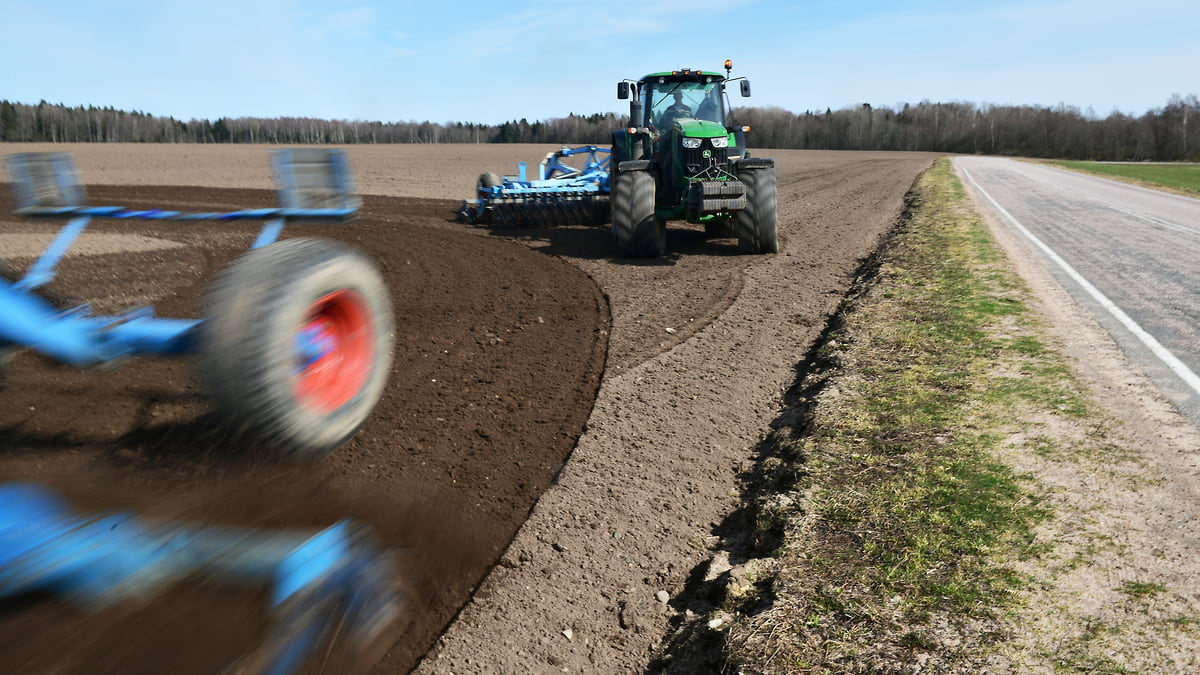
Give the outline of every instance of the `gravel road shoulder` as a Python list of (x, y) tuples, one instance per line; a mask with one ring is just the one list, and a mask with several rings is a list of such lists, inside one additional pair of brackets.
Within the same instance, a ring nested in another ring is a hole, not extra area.
[(1029, 565), (1026, 571), (1037, 580), (1025, 611), (1016, 622), (1011, 648), (997, 657), (997, 671), (1051, 672), (1059, 662), (1099, 672), (1195, 672), (1200, 666), (1200, 645), (1194, 627), (1200, 619), (1200, 540), (1200, 433), (1127, 359), (1107, 332), (1073, 299), (1038, 258), (1031, 245), (1017, 234), (962, 180), (993, 235), (1037, 300), (1035, 306), (1057, 348), (1071, 360), (1076, 374), (1111, 421), (1103, 427), (1115, 455), (1072, 463), (1043, 462), (1025, 455), (1007, 458), (1042, 482), (1058, 515), (1047, 527), (1058, 546), (1053, 558)]

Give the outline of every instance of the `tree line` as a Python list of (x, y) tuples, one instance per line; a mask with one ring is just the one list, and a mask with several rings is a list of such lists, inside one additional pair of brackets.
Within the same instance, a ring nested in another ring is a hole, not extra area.
[(611, 130), (627, 124), (627, 119), (612, 114), (569, 117), (531, 123), (525, 119), (494, 125), (459, 122), (455, 123), (354, 121), (288, 117), (274, 118), (226, 118), (183, 121), (170, 117), (158, 117), (139, 111), (130, 112), (107, 107), (84, 106), (70, 107), (43, 101), (35, 105), (0, 100), (0, 142), (259, 143), (290, 144), (431, 143), (502, 143), (506, 142), (606, 144), (611, 141)]
[(963, 102), (904, 104), (899, 109), (873, 107), (869, 104), (821, 113), (806, 112), (798, 115), (779, 108), (750, 108), (737, 111), (738, 123), (751, 125), (755, 147), (854, 150), (917, 150), (952, 153), (1004, 155), (1103, 161), (1200, 161), (1200, 102), (1194, 94), (1185, 98), (1174, 94), (1166, 105), (1137, 117), (1116, 111), (1101, 119), (1071, 106), (980, 106)]
[[(1113, 161), (1200, 161), (1200, 99), (1173, 95), (1166, 105), (1137, 116), (1115, 111), (1103, 119), (1072, 106), (978, 105), (967, 102), (931, 102), (927, 100), (894, 108), (863, 105), (797, 114), (778, 107), (743, 107), (732, 112), (730, 123), (750, 126), (750, 146), (761, 148), (860, 150), (904, 150)], [(327, 120), (308, 118), (226, 118), (185, 121), (134, 111), (46, 103), (34, 105), (0, 100), (0, 141), (17, 142), (275, 143), (280, 144), (438, 143), (499, 143), (610, 144), (612, 130), (629, 125), (628, 116), (613, 114), (576, 115), (532, 122), (524, 119), (495, 124)]]

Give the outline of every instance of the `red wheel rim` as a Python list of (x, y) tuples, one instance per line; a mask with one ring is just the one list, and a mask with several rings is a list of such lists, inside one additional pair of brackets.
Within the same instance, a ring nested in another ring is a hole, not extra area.
[(351, 400), (364, 386), (372, 370), (375, 345), (371, 315), (363, 295), (351, 290), (338, 290), (317, 300), (309, 307), (295, 336), (293, 377), (295, 397), (303, 405), (323, 414), (333, 412)]

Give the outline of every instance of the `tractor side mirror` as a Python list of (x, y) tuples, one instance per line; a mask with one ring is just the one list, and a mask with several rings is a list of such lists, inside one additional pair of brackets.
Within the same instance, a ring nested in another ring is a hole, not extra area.
[(751, 95), (750, 84), (747, 79), (740, 80), (740, 91), (742, 97), (748, 97)]
[(629, 86), (628, 82), (622, 81), (618, 83), (617, 92), (617, 97), (623, 100), (629, 98)]

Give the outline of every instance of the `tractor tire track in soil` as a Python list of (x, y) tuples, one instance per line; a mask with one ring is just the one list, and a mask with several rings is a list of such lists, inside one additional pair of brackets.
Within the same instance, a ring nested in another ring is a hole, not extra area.
[(571, 260), (590, 274), (608, 294), (613, 317), (608, 366), (584, 435), (554, 485), (544, 494), (504, 556), (417, 673), (476, 673), (639, 672), (648, 668), (671, 630), (689, 611), (688, 600), (678, 595), (690, 578), (703, 575), (719, 537), (716, 526), (740, 504), (740, 470), (753, 464), (756, 445), (782, 410), (782, 395), (797, 377), (796, 366), (812, 346), (852, 282), (856, 270), (900, 216), (904, 196), (919, 173), (932, 163), (933, 155), (776, 151), (781, 252), (771, 256), (736, 255), (734, 238), (705, 241), (699, 229), (676, 225), (668, 230), (668, 256), (655, 262), (614, 259), (615, 244), (576, 250), (570, 229), (528, 230), (507, 235)]
[[(330, 236), (365, 250), (381, 264), (393, 292), (397, 321), (396, 362), (386, 396), (362, 433), (345, 448), (315, 466), (292, 466), (231, 437), (209, 418), (188, 363), (146, 358), (113, 373), (78, 372), (23, 355), (0, 381), (0, 480), (40, 480), (67, 494), (79, 509), (134, 509), (148, 517), (267, 527), (322, 527), (346, 516), (366, 521), (385, 545), (399, 549), (409, 599), (393, 645), (374, 672), (621, 672), (642, 670), (686, 606), (674, 596), (709, 557), (715, 527), (738, 503), (738, 468), (752, 461), (755, 445), (777, 415), (798, 363), (837, 306), (859, 264), (899, 216), (905, 193), (933, 155), (774, 151), (779, 179), (779, 255), (740, 256), (734, 239), (706, 239), (698, 228), (673, 225), (663, 260), (622, 260), (606, 229), (487, 230), (451, 222), (453, 212), (481, 171), (499, 171), (557, 148), (542, 146), (354, 146), (349, 148), (365, 201), (361, 218), (345, 228), (291, 227), (284, 236)], [(0, 669), (75, 672), (211, 672), (242, 652), (261, 628), (262, 598), (187, 585), (145, 605), (86, 618), (45, 599), (23, 599), (0, 610)], [(54, 293), (91, 299), (99, 312), (152, 301), (163, 316), (193, 316), (208, 278), (253, 241), (252, 227), (96, 223), (95, 233), (142, 234), (185, 245), (67, 259)], [(207, 209), (273, 205), (261, 173), (266, 151), (258, 147), (74, 146), (92, 203)], [(4, 234), (54, 231), (46, 225), (0, 215)], [(155, 187), (155, 182), (235, 189)], [(6, 191), (0, 198), (0, 214), (12, 212)]]

